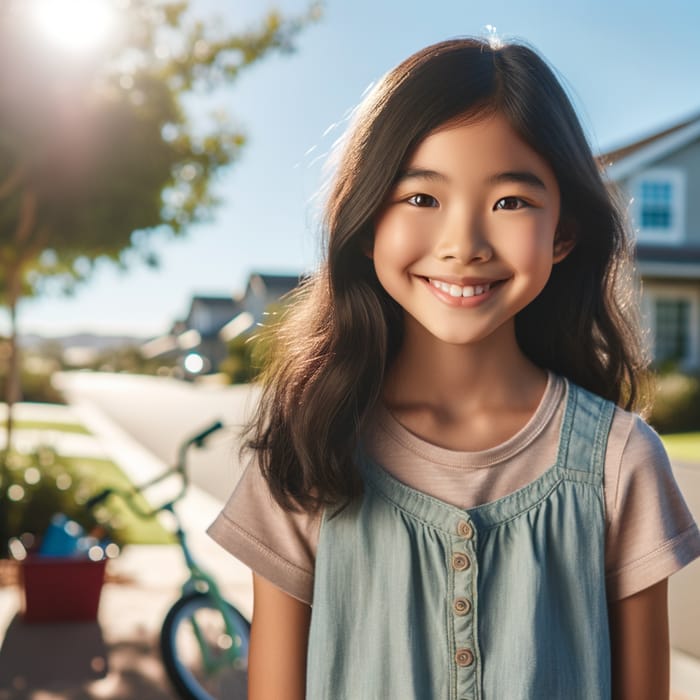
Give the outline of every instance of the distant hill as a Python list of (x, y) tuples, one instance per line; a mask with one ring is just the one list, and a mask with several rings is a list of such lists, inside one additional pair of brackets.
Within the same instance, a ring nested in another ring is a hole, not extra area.
[(118, 335), (103, 335), (87, 333), (82, 333), (63, 336), (42, 336), (38, 334), (28, 334), (20, 336), (20, 346), (29, 350), (35, 350), (47, 343), (59, 343), (63, 349), (78, 347), (83, 348), (90, 348), (97, 351), (112, 349), (135, 344), (139, 345), (149, 339), (145, 337)]

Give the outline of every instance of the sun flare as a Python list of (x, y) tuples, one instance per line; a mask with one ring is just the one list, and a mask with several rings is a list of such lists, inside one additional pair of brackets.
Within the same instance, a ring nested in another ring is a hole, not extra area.
[(32, 0), (31, 15), (38, 29), (47, 40), (65, 50), (77, 53), (92, 50), (108, 38), (114, 26), (115, 15), (112, 3), (105, 0)]

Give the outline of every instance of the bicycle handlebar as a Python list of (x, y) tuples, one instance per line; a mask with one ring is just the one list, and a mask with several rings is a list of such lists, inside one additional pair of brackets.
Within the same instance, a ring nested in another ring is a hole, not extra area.
[(214, 432), (222, 428), (223, 428), (223, 424), (219, 419), (211, 425), (198, 434), (186, 441), (185, 446), (194, 445), (198, 447), (202, 447), (207, 437)]
[[(139, 486), (134, 486), (130, 491), (112, 488), (105, 489), (86, 501), (86, 508), (91, 509), (112, 495), (116, 495), (122, 498), (129, 508), (140, 517), (149, 518), (164, 510), (172, 510), (172, 506), (184, 496), (189, 482), (186, 466), (186, 457), (188, 449), (193, 446), (199, 448), (203, 447), (206, 440), (211, 434), (224, 427), (222, 421), (218, 420), (205, 429), (183, 442), (178, 451), (178, 458), (175, 466), (165, 471), (153, 479)], [(149, 510), (144, 510), (134, 501), (134, 497), (140, 494), (146, 489), (164, 480), (174, 474), (178, 474), (182, 479), (182, 486), (178, 494), (167, 502)]]
[(113, 491), (110, 487), (102, 491), (96, 495), (91, 497), (86, 501), (85, 506), (88, 510), (90, 510), (103, 501), (111, 495)]

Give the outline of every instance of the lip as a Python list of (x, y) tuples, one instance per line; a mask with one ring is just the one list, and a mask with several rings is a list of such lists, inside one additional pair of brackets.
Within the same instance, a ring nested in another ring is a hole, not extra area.
[[(481, 305), (485, 303), (496, 294), (504, 282), (509, 281), (505, 278), (499, 279), (471, 278), (460, 278), (447, 276), (433, 277), (429, 278), (420, 276), (419, 279), (434, 296), (443, 303), (449, 306), (459, 308), (473, 308)], [(462, 286), (481, 286), (490, 285), (489, 289), (483, 293), (477, 296), (465, 297), (453, 297), (448, 293), (432, 285), (430, 279), (441, 281)]]

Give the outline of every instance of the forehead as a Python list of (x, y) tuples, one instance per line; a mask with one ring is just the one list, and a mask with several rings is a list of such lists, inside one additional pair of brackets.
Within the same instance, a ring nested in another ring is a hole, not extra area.
[(432, 132), (421, 141), (406, 164), (411, 167), (430, 168), (449, 176), (456, 174), (485, 178), (496, 173), (515, 170), (522, 171), (530, 170), (536, 174), (550, 187), (558, 190), (555, 176), (547, 162), (519, 136), (504, 116), (497, 113), (471, 121), (455, 121)]

